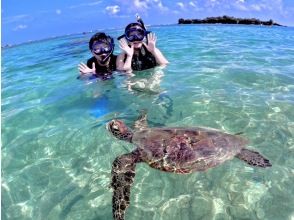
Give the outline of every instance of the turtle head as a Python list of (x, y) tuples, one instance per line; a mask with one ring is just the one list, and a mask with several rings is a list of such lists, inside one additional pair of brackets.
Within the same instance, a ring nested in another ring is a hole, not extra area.
[(109, 122), (106, 127), (107, 127), (107, 130), (111, 132), (115, 137), (121, 140), (123, 140), (131, 142), (133, 133), (132, 132), (125, 124), (124, 122), (120, 120), (114, 119)]

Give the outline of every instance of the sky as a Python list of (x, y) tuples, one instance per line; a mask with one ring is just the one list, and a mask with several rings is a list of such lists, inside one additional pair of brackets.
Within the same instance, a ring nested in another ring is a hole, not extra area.
[(3, 46), (7, 44), (15, 44), (69, 34), (85, 32), (111, 28), (123, 28), (129, 23), (135, 21), (135, 14), (139, 13), (145, 23), (150, 25), (169, 24), (176, 24), (179, 18), (189, 19), (190, 18), (201, 19), (210, 16), (220, 16), (225, 15), (243, 18), (257, 18), (261, 20), (267, 20), (272, 19), (276, 22), (288, 26), (294, 26), (294, 0), (195, 0), (193, 1), (187, 0), (89, 0), (7, 0), (2, 0), (1, 17), (1, 42)]

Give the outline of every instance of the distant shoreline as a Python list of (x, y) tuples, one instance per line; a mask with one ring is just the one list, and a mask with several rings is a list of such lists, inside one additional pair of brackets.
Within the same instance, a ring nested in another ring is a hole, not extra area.
[(254, 18), (237, 18), (224, 15), (225, 16), (213, 17), (208, 17), (204, 19), (185, 19), (181, 18), (178, 20), (178, 24), (236, 24), (255, 25), (259, 25), (274, 26), (272, 25), (279, 26), (284, 26), (275, 22), (271, 19), (268, 21), (262, 21), (258, 19)]

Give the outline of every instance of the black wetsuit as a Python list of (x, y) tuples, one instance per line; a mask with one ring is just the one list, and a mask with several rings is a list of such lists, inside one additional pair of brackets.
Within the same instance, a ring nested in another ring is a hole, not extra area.
[[(132, 65), (131, 63), (132, 70), (138, 71), (147, 69), (155, 67), (157, 65), (155, 57), (150, 53), (144, 45), (142, 45), (141, 49), (140, 49), (138, 54), (134, 54), (132, 58)], [(126, 61), (126, 57), (125, 55), (125, 59)]]
[(87, 66), (90, 68), (92, 68), (92, 63), (94, 62), (95, 64), (96, 72), (97, 73), (92, 76), (102, 78), (111, 76), (113, 71), (117, 70), (116, 69), (116, 62), (117, 56), (112, 54), (110, 57), (110, 60), (109, 65), (105, 66), (103, 66), (99, 65), (96, 58), (95, 57), (89, 58), (87, 62)]

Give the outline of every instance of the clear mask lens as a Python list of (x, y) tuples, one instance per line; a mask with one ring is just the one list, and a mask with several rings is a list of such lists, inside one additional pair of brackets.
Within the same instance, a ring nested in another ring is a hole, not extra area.
[(140, 28), (141, 29), (136, 28), (132, 28), (128, 30), (127, 30), (125, 34), (128, 41), (132, 42), (135, 41), (141, 41), (143, 40), (145, 36), (145, 32), (144, 30)]
[(104, 42), (97, 42), (96, 44), (95, 42), (92, 48), (92, 52), (96, 54), (96, 55), (107, 54), (111, 53), (112, 49), (111, 45), (108, 44)]

